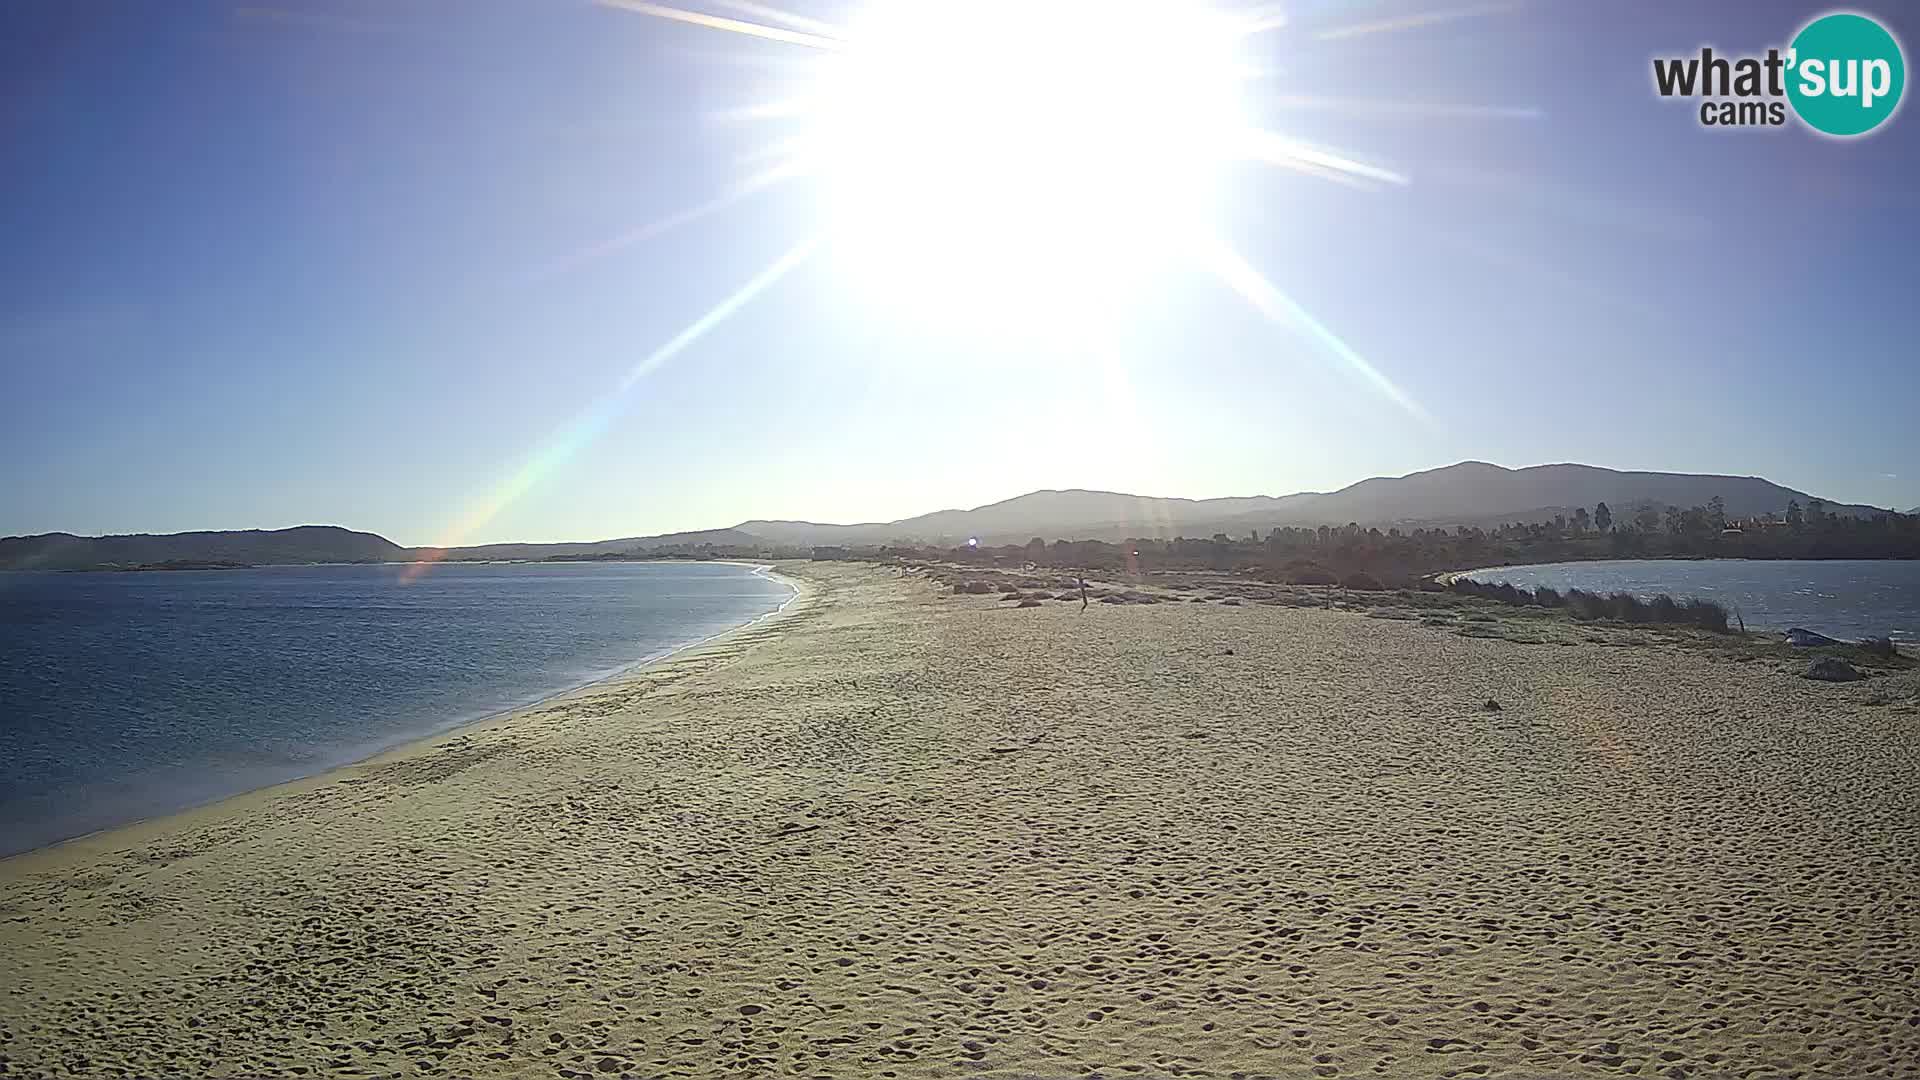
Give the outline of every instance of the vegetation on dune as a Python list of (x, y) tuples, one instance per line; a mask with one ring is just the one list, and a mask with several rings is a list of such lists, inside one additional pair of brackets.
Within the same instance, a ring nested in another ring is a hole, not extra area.
[(1533, 606), (1545, 608), (1565, 608), (1574, 619), (1588, 621), (1608, 620), (1629, 623), (1689, 625), (1719, 633), (1730, 631), (1730, 613), (1723, 605), (1710, 601), (1690, 598), (1679, 600), (1664, 594), (1646, 600), (1625, 592), (1602, 594), (1571, 588), (1563, 594), (1549, 587), (1528, 590), (1505, 583), (1485, 583), (1459, 577), (1450, 585), (1453, 592), (1517, 606)]
[(1108, 573), (1209, 570), (1236, 572), (1270, 582), (1300, 585), (1336, 585), (1368, 579), (1386, 586), (1405, 586), (1437, 572), (1487, 566), (1619, 558), (1752, 558), (1761, 559), (1920, 558), (1920, 517), (1886, 513), (1867, 518), (1829, 514), (1819, 500), (1790, 504), (1782, 514), (1731, 520), (1717, 498), (1694, 508), (1644, 506), (1616, 509), (1604, 503), (1542, 522), (1517, 522), (1490, 528), (1363, 528), (1356, 523), (1314, 528), (1283, 527), (1236, 537), (1219, 532), (1209, 538), (1141, 539), (1122, 542), (1033, 538), (1024, 544), (938, 548), (904, 546), (815, 548), (815, 559), (909, 558), (981, 566), (1031, 566)]

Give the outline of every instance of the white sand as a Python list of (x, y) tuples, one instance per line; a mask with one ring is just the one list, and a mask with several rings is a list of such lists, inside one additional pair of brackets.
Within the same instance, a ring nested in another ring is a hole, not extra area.
[(350, 769), (0, 863), (0, 1075), (175, 1076), (1551, 1076), (1838, 1077), (1915, 1075), (1920, 1033), (1920, 716), (1869, 703), (1872, 686), (1821, 684), (1675, 647), (1530, 645), (1332, 611), (1208, 604), (1018, 610), (870, 568), (812, 566), (815, 588), (778, 619), (608, 685)]

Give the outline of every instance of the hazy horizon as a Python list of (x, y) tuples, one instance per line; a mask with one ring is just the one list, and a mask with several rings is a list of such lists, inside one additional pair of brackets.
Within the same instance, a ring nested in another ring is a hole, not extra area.
[[(825, 226), (830, 190), (808, 179), (733, 196), (790, 128), (777, 115), (806, 49), (604, 6), (406, 3), (11, 8), (1, 13), (1, 292), (0, 535), (152, 533), (336, 523), (414, 546), (573, 541), (726, 527), (748, 519), (883, 522), (1050, 489), (1079, 488), (1192, 499), (1319, 491), (1469, 460), (1754, 476), (1828, 499), (1904, 510), (1920, 504), (1919, 313), (1905, 283), (1920, 234), (1920, 145), (1910, 107), (1873, 136), (1842, 143), (1803, 130), (1711, 132), (1650, 87), (1650, 56), (1778, 45), (1825, 5), (1296, 3), (1291, 24), (1247, 39), (1247, 114), (1264, 128), (1341, 154), (1334, 179), (1261, 161), (1226, 170), (1212, 220), (1245, 266), (1154, 263), (1119, 285), (1064, 280), (1040, 302), (1014, 294), (1025, 251), (962, 252), (929, 205), (919, 261), (879, 261)], [(1147, 226), (1119, 211), (1086, 255), (1150, 244)], [(1913, 11), (1869, 8), (1908, 42), (1920, 39)], [(834, 23), (848, 7), (814, 2), (792, 8)], [(1005, 186), (1012, 162), (971, 163)]]
[[(1370, 476), (1356, 478), (1329, 487), (1296, 491), (1257, 491), (1198, 496), (1079, 487), (1028, 489), (978, 503), (931, 505), (890, 517), (835, 519), (748, 514), (725, 521), (670, 530), (620, 531), (599, 535), (523, 537), (510, 537), (468, 541), (457, 545), (443, 545), (428, 541), (417, 542), (348, 521), (296, 521), (283, 524), (218, 526), (211, 525), (167, 532), (275, 531), (303, 527), (335, 527), (379, 535), (405, 548), (474, 547), (504, 544), (575, 544), (676, 533), (726, 530), (755, 521), (797, 522), (833, 526), (882, 525), (941, 512), (978, 510), (1032, 494), (1071, 492), (1124, 495), (1159, 500), (1199, 502), (1224, 499), (1273, 498), (1334, 493), (1362, 481), (1384, 477)], [(1512, 470), (1561, 465), (1583, 465), (1606, 469), (1612, 467), (1586, 462), (1538, 462), (1525, 465), (1506, 465), (1475, 458), (1414, 470), (1403, 477), (1466, 464), (1489, 464)], [(165, 534), (155, 530), (131, 530), (118, 535)], [(1621, 472), (1654, 472), (1677, 474), (1676, 470), (1617, 470)], [(1881, 508), (1898, 512), (1916, 508), (1890, 506)], [(39, 534), (70, 532), (73, 530), (41, 530)], [(1807, 492), (1815, 498), (1827, 498), (1820, 492)], [(1544, 507), (1515, 508), (1515, 513)], [(1758, 477), (1778, 485), (1771, 477)], [(1734, 474), (1692, 474), (1739, 476)], [(1849, 500), (1828, 500), (1839, 504)]]

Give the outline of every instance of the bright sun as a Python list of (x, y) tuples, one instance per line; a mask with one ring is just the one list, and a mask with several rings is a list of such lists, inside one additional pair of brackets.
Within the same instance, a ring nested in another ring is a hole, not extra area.
[(834, 22), (766, 0), (697, 0), (697, 7), (651, 0), (598, 0), (606, 6), (780, 46), (737, 57), (775, 74), (763, 86), (774, 94), (722, 114), (773, 129), (744, 156), (758, 170), (704, 202), (668, 215), (584, 253), (601, 254), (720, 211), (775, 184), (803, 183), (820, 201), (800, 240), (635, 364), (620, 388), (629, 388), (818, 254), (837, 260), (850, 304), (863, 318), (900, 314), (945, 340), (954, 329), (1052, 346), (1072, 342), (1088, 358), (1105, 350), (1170, 271), (1191, 271), (1218, 281), (1268, 318), (1302, 336), (1315, 352), (1419, 419), (1425, 415), (1395, 384), (1240, 253), (1225, 210), (1245, 162), (1371, 192), (1405, 186), (1410, 180), (1394, 169), (1274, 129), (1252, 114), (1285, 108), (1478, 118), (1538, 116), (1530, 108), (1334, 98), (1286, 90), (1286, 69), (1249, 66), (1245, 51), (1337, 49), (1353, 39), (1429, 27), (1507, 10), (1513, 5), (1493, 4), (1304, 27), (1271, 0), (867, 0), (849, 22)]
[(1245, 146), (1239, 28), (1221, 13), (1181, 0), (1032, 3), (983, 0), (965, 4), (874, 4), (822, 66), (817, 93), (808, 97), (803, 152), (820, 179), (834, 252), (871, 287), (889, 291), (894, 302), (949, 312), (990, 308), (1002, 319), (1032, 307), (1072, 308), (1082, 301), (1114, 302), (1211, 222), (1226, 168)]
[[(869, 0), (850, 25), (785, 8), (776, 0), (597, 0), (601, 5), (781, 47), (731, 58), (775, 71), (774, 96), (725, 111), (731, 117), (778, 127), (743, 157), (758, 170), (705, 199), (556, 261), (543, 277), (714, 214), (773, 186), (799, 181), (819, 192), (825, 206), (791, 246), (634, 363), (618, 386), (485, 502), (456, 534), (478, 527), (606, 425), (623, 395), (803, 265), (829, 250), (867, 286), (847, 291), (860, 316), (891, 308), (948, 328), (984, 329), (1017, 340), (1076, 344), (1080, 355), (1106, 365), (1099, 383), (1124, 405), (1131, 394), (1123, 365), (1102, 353), (1163, 269), (1195, 270), (1235, 292), (1258, 312), (1303, 337), (1314, 353), (1421, 421), (1432, 422), (1415, 401), (1239, 252), (1220, 214), (1230, 165), (1244, 160), (1366, 191), (1405, 186), (1400, 172), (1263, 126), (1250, 116), (1246, 88), (1258, 84), (1264, 112), (1283, 107), (1459, 118), (1538, 118), (1537, 108), (1331, 98), (1308, 92), (1283, 93), (1285, 69), (1250, 71), (1241, 56), (1250, 39), (1282, 38), (1272, 49), (1338, 48), (1357, 38), (1426, 28), (1511, 10), (1517, 4), (1495, 3), (1301, 26), (1273, 0)], [(1063, 456), (1087, 444), (1076, 436), (1058, 446)]]

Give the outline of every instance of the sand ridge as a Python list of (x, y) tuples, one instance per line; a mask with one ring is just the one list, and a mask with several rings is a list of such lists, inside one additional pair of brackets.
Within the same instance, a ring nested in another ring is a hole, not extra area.
[(1306, 1077), (1315, 1076), (1900, 1076), (1920, 1060), (1920, 737), (1913, 716), (1871, 706), (1864, 687), (1820, 685), (1678, 649), (1525, 644), (1325, 610), (1208, 604), (1016, 608), (873, 567), (794, 567), (811, 585), (783, 616), (618, 680), (399, 755), (172, 819), (0, 863), (0, 1073), (21, 1075)]

